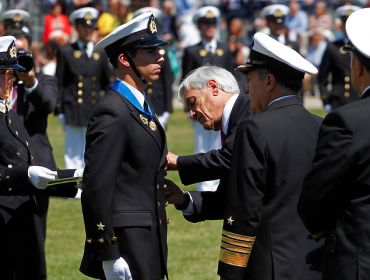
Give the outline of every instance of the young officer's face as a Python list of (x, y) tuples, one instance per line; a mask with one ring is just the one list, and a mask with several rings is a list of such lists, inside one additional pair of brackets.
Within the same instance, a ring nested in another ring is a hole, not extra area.
[(160, 65), (164, 60), (163, 56), (159, 53), (159, 47), (155, 47), (151, 48), (147, 48), (137, 49), (137, 54), (133, 60), (134, 63), (136, 67), (142, 76), (149, 82), (153, 82), (157, 81), (161, 72), (161, 67)]

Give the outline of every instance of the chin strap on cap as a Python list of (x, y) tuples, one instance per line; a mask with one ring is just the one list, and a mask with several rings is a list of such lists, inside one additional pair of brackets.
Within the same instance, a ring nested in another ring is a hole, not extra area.
[(130, 64), (130, 65), (134, 72), (145, 85), (147, 82), (144, 78), (140, 73), (136, 67), (127, 49), (125, 47), (123, 50), (123, 54), (125, 55), (127, 59)]

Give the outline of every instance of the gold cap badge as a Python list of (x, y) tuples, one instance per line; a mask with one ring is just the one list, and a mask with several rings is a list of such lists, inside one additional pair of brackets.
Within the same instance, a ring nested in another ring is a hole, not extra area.
[(13, 17), (13, 21), (15, 22), (19, 22), (22, 21), (22, 17), (18, 14), (17, 14)]
[(205, 18), (215, 18), (214, 14), (210, 11), (208, 11), (205, 16)]
[(91, 13), (87, 12), (89, 13), (86, 13), (85, 17), (84, 15), (84, 20), (87, 20), (85, 21), (89, 20), (93, 20), (93, 15), (92, 17)]
[(149, 20), (148, 24), (149, 34), (153, 34), (157, 33), (157, 28), (154, 18), (154, 16), (152, 15)]
[(11, 44), (9, 47), (8, 51), (10, 58), (17, 58), (17, 52), (16, 48), (15, 43), (13, 40)]
[(273, 15), (275, 17), (283, 17), (284, 16), (282, 12), (280, 10), (276, 10)]
[(346, 13), (346, 17), (348, 17), (355, 11), (352, 10), (348, 10)]

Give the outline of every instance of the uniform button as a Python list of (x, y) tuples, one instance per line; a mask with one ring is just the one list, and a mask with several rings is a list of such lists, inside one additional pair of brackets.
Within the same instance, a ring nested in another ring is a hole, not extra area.
[(83, 85), (82, 81), (81, 83), (80, 81), (78, 84), (78, 88), (79, 86), (81, 88)]
[(6, 179), (10, 179), (10, 176), (6, 176)]
[(163, 221), (159, 220), (160, 225), (163, 223), (161, 222)]
[(97, 102), (94, 100), (92, 100), (91, 103), (94, 104)]
[(100, 238), (99, 241), (100, 243), (104, 243), (104, 239), (102, 238)]
[(33, 156), (31, 154), (31, 160), (33, 160)]
[(345, 92), (344, 95), (345, 97), (349, 97), (350, 95), (350, 93), (349, 92)]
[(158, 202), (158, 208), (160, 208), (160, 202)]
[(83, 91), (82, 90), (78, 90), (78, 95), (80, 95), (80, 97), (83, 93)]
[(9, 188), (8, 191), (12, 191), (12, 188)]
[(9, 124), (11, 124), (11, 119), (8, 120)]
[(94, 75), (92, 78), (93, 81), (96, 81), (97, 79), (96, 75), (95, 77)]
[(79, 79), (82, 80), (83, 78), (82, 74), (81, 76), (80, 74)]
[(56, 107), (58, 108), (61, 107), (60, 103), (57, 103)]
[(147, 91), (150, 95), (153, 91), (150, 87)]
[(349, 83), (348, 85), (347, 83), (344, 87), (346, 87), (344, 88), (348, 90), (350, 87)]
[(12, 168), (12, 164), (11, 166), (9, 163), (8, 168)]
[(113, 238), (112, 236), (112, 241), (116, 241), (117, 239), (118, 238), (114, 236)]
[(148, 82), (148, 85), (152, 85), (152, 82)]
[(18, 136), (19, 135), (17, 131), (15, 131), (16, 136)]
[(161, 170), (159, 168), (157, 172), (159, 174)]
[(92, 88), (96, 88), (96, 85), (94, 84), (92, 84)]
[(160, 187), (158, 183), (157, 185), (157, 189), (158, 191)]
[(100, 97), (102, 98), (104, 96), (105, 92), (106, 91), (102, 90), (100, 92)]
[(349, 82), (350, 81), (350, 77), (348, 76), (346, 76), (344, 80), (346, 81), (344, 82)]
[(92, 96), (96, 96), (96, 92), (94, 90), (91, 94)]
[(28, 148), (29, 144), (26, 140), (25, 142), (25, 143)]
[(81, 98), (79, 98), (78, 101), (79, 104), (83, 103), (83, 99)]
[(325, 100), (326, 98), (325, 94), (324, 96), (323, 94), (321, 97), (322, 100)]
[(92, 243), (92, 239), (87, 239), (88, 244), (89, 243)]

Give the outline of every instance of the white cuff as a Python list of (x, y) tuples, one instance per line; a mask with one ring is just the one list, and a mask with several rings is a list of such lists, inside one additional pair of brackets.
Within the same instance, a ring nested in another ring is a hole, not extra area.
[(24, 90), (26, 95), (27, 95), (34, 91), (38, 85), (38, 81), (36, 78), (36, 81), (34, 85), (30, 88), (28, 88), (25, 84), (24, 86)]
[(188, 191), (188, 193), (190, 197), (190, 201), (188, 207), (184, 210), (182, 211), (183, 215), (187, 216), (188, 215), (193, 215), (194, 213), (194, 206), (193, 199), (190, 193)]

